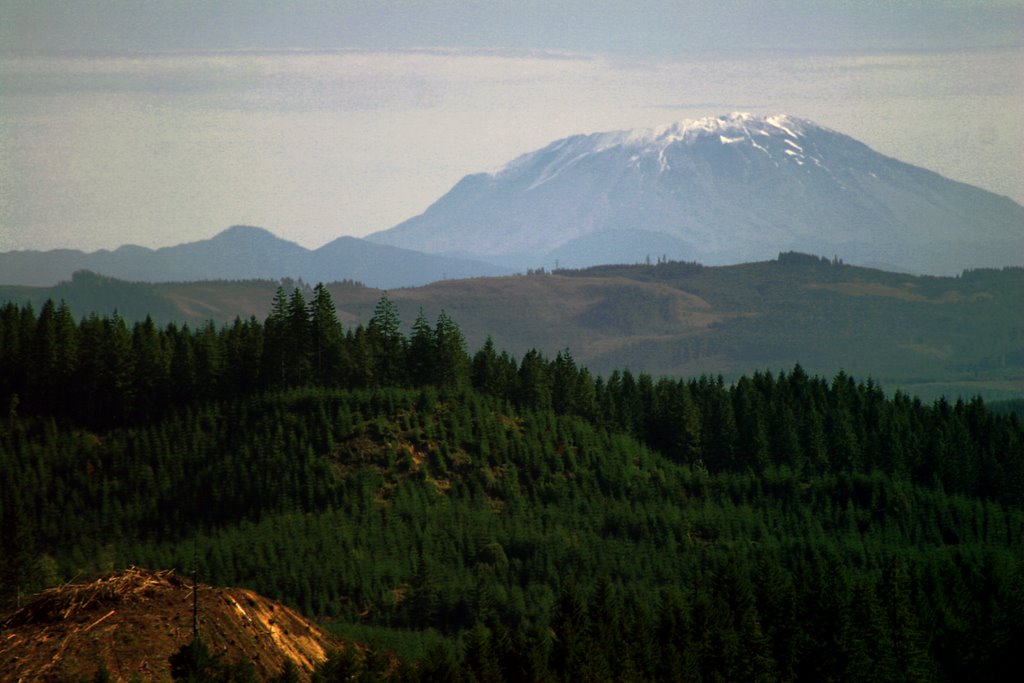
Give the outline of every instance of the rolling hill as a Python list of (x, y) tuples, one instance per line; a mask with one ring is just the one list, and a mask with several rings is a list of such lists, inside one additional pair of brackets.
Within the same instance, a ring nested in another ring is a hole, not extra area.
[[(387, 292), (408, 327), (421, 309), (432, 320), (443, 308), (461, 327), (472, 350), (492, 336), (497, 346), (520, 356), (533, 347), (551, 356), (568, 347), (579, 362), (602, 374), (624, 367), (657, 375), (722, 374), (729, 379), (756, 369), (791, 367), (797, 361), (812, 371), (830, 375), (841, 369), (882, 382), (888, 390), (901, 387), (929, 397), (945, 393), (1007, 398), (1024, 394), (1024, 268), (968, 270), (959, 277), (922, 277), (857, 267), (806, 255), (786, 253), (771, 261), (712, 267), (683, 262), (608, 266), (506, 277), (451, 280)], [(235, 316), (265, 318), (278, 281), (255, 281), (139, 284), (82, 273), (57, 288), (0, 288), (0, 300), (40, 304), (48, 297), (66, 300), (75, 313), (119, 311), (128, 320), (139, 320), (150, 314), (159, 322), (230, 322)], [(328, 285), (342, 322), (348, 327), (367, 322), (384, 291), (351, 283)], [(298, 283), (285, 281), (286, 290)]]

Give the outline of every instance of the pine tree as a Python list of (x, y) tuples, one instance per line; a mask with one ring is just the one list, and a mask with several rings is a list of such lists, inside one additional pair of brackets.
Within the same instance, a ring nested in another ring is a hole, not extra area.
[(504, 679), (497, 659), (491, 647), (490, 632), (482, 623), (478, 622), (464, 635), (463, 656), (463, 680), (469, 683), (501, 683)]
[(405, 360), (406, 341), (400, 330), (400, 321), (396, 307), (385, 292), (376, 306), (367, 328), (367, 333), (373, 360), (375, 383), (381, 386), (401, 386)]
[(246, 396), (258, 393), (266, 384), (263, 363), (264, 343), (263, 326), (253, 317), (246, 321), (236, 317), (231, 327), (221, 331), (221, 342), (224, 359), (223, 384), (231, 390), (223, 393)]
[(198, 384), (194, 346), (192, 334), (187, 324), (179, 330), (173, 324), (168, 327), (167, 335), (170, 347), (169, 379), (170, 393), (174, 402), (180, 405), (186, 405), (195, 400)]
[(770, 653), (775, 662), (775, 666), (781, 680), (793, 680), (795, 660), (794, 642), (798, 628), (796, 621), (795, 603), (796, 599), (792, 578), (775, 557), (765, 555), (758, 561), (752, 583), (760, 620)]
[(435, 353), (435, 369), (436, 383), (441, 386), (450, 387), (469, 386), (469, 360), (466, 350), (466, 344), (465, 339), (458, 325), (442, 310), (437, 319), (434, 335)]
[(763, 399), (751, 379), (743, 377), (737, 383), (733, 391), (733, 406), (737, 430), (738, 440), (736, 448), (736, 469), (749, 469), (758, 473), (762, 472), (769, 462), (769, 443)]
[(570, 350), (567, 348), (558, 352), (552, 366), (552, 409), (558, 414), (567, 414), (576, 412), (578, 371)]
[(589, 658), (593, 654), (588, 636), (589, 622), (586, 607), (573, 582), (569, 581), (564, 584), (559, 594), (551, 619), (550, 627), (553, 635), (552, 668), (562, 681), (575, 681), (588, 665)]
[(272, 301), (271, 310), (264, 324), (264, 333), (263, 374), (269, 386), (278, 389), (285, 389), (288, 384), (287, 361), (289, 350), (288, 317), (288, 300), (283, 286), (278, 286)]
[(311, 325), (305, 298), (300, 289), (295, 288), (289, 298), (287, 308), (285, 340), (288, 346), (285, 356), (286, 374), (286, 387), (299, 387), (304, 386), (308, 383), (310, 375), (310, 360), (312, 348), (311, 341), (314, 335), (311, 330)]
[(847, 663), (846, 676), (869, 683), (891, 680), (898, 677), (899, 663), (892, 659), (891, 644), (886, 637), (885, 620), (879, 605), (873, 584), (865, 582), (859, 582), (853, 586), (850, 607), (850, 618), (845, 632), (841, 634), (843, 658)]
[(407, 602), (410, 625), (416, 628), (425, 629), (436, 625), (438, 618), (438, 591), (429, 565), (421, 549), (418, 555), (415, 575), (411, 583), (409, 597)]
[(419, 682), (424, 683), (462, 683), (458, 665), (453, 658), (451, 652), (443, 642), (439, 641), (430, 647), (425, 658), (420, 664), (419, 673)]
[(547, 364), (542, 355), (536, 349), (531, 349), (524, 356), (520, 364), (516, 381), (515, 401), (519, 406), (539, 411), (545, 411), (550, 409), (551, 398), (550, 379), (547, 368)]
[(899, 679), (906, 681), (924, 681), (933, 680), (934, 674), (924, 643), (924, 636), (919, 627), (907, 587), (907, 579), (898, 559), (893, 558), (881, 577), (878, 592), (882, 609), (886, 617), (884, 651), (891, 656), (891, 661), (881, 663), (887, 670), (900, 672)]
[(724, 609), (724, 614), (719, 615), (717, 623), (721, 624), (730, 645), (735, 637), (737, 646), (731, 656), (727, 655), (725, 665), (728, 680), (766, 681), (771, 679), (775, 664), (770, 653), (770, 646), (761, 629), (761, 622), (750, 581), (740, 574), (739, 558), (730, 558), (722, 562), (714, 578), (715, 608)]
[(309, 307), (310, 332), (312, 336), (311, 348), (313, 363), (313, 370), (317, 383), (322, 386), (339, 386), (342, 382), (342, 370), (344, 363), (344, 335), (341, 324), (338, 319), (335, 305), (329, 291), (322, 283), (318, 283), (314, 289), (314, 296)]
[(207, 400), (217, 397), (223, 370), (223, 362), (220, 341), (216, 328), (212, 321), (208, 322), (197, 330), (193, 338), (194, 359), (195, 365), (196, 399)]
[(593, 644), (592, 656), (587, 668), (592, 680), (599, 681), (622, 680), (626, 662), (628, 655), (626, 651), (628, 643), (622, 643), (623, 625), (621, 603), (609, 576), (603, 573), (598, 579), (592, 594), (589, 609), (589, 619)]
[(500, 355), (496, 352), (493, 340), (488, 336), (484, 344), (473, 357), (471, 369), (471, 378), (473, 387), (479, 391), (490, 395), (509, 400), (513, 397), (518, 369), (517, 365), (504, 351)]
[(166, 388), (170, 382), (170, 356), (163, 344), (163, 337), (148, 315), (144, 321), (134, 326), (132, 334), (133, 380), (133, 392), (136, 397), (134, 412), (142, 417), (151, 419), (166, 407)]
[(56, 317), (56, 307), (52, 299), (48, 299), (41, 308), (35, 329), (34, 337), (31, 343), (32, 362), (27, 365), (30, 375), (32, 387), (39, 397), (40, 408), (47, 413), (51, 413), (56, 406), (52, 404), (60, 395), (61, 374), (59, 366), (59, 347)]
[(736, 468), (737, 430), (732, 405), (723, 391), (711, 389), (706, 408), (703, 412), (704, 422), (701, 429), (702, 439), (702, 452), (705, 465), (713, 472), (729, 471)]
[(437, 365), (435, 338), (434, 333), (421, 308), (415, 321), (407, 353), (407, 372), (412, 385), (419, 387), (437, 383), (435, 369)]

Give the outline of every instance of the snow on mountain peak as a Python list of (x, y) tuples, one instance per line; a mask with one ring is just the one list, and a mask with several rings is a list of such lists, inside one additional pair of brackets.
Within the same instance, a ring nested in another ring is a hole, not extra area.
[(685, 120), (653, 128), (641, 128), (573, 136), (552, 143), (544, 148), (518, 157), (490, 175), (495, 178), (508, 177), (531, 168), (533, 179), (531, 188), (544, 184), (565, 170), (589, 156), (617, 148), (630, 153), (630, 162), (636, 164), (643, 158), (657, 157), (661, 172), (670, 169), (664, 150), (674, 144), (690, 145), (711, 138), (724, 146), (748, 142), (756, 149), (771, 155), (755, 138), (777, 138), (790, 145), (793, 149), (786, 148), (787, 155), (802, 163), (802, 149), (797, 142), (810, 128), (819, 128), (812, 122), (783, 114), (764, 116), (741, 112), (734, 112), (726, 115)]
[(794, 139), (802, 137), (806, 129), (814, 126), (812, 122), (785, 115), (760, 116), (748, 113), (736, 112), (723, 116), (684, 120), (654, 128), (645, 128), (596, 134), (587, 138), (595, 138), (594, 152), (600, 151), (615, 146), (637, 147), (658, 146), (663, 147), (677, 142), (690, 143), (707, 136), (716, 136), (734, 141), (738, 138), (749, 138), (754, 135), (782, 135)]

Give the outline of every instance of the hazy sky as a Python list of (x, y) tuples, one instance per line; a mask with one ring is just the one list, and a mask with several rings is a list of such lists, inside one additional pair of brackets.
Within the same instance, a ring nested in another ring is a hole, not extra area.
[(0, 0), (0, 250), (67, 246), (93, 250), (127, 243), (160, 246), (208, 237), (233, 224), (255, 224), (312, 248), (344, 234), (365, 235), (417, 214), (467, 173), (493, 169), (515, 156), (572, 133), (655, 125), (736, 110), (799, 115), (853, 136), (884, 153), (1024, 201), (1024, 0), (826, 0), (685, 2), (523, 0), (495, 2), (114, 1)]

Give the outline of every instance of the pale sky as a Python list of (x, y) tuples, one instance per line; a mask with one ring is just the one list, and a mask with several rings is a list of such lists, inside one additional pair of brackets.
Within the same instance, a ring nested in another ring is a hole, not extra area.
[(1024, 202), (1024, 0), (808, 1), (632, 2), (569, 1), (467, 2), (213, 2), (0, 0), (0, 250), (72, 247), (90, 250), (131, 243), (157, 247), (210, 237), (233, 224), (255, 224), (311, 248), (345, 235), (366, 235), (418, 214), (466, 174), (494, 169), (515, 156), (570, 134), (665, 124), (679, 119), (741, 111), (799, 115), (858, 138), (879, 151)]

